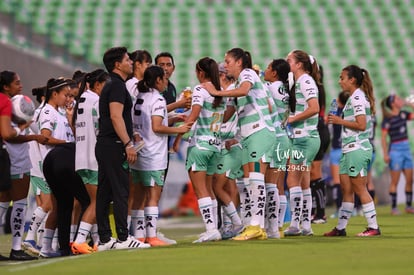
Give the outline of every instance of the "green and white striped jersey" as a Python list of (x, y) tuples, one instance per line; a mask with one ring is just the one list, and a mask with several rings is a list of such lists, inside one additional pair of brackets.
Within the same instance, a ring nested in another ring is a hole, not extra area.
[[(299, 77), (295, 84), (296, 105), (296, 109), (293, 115), (297, 115), (305, 111), (308, 107), (308, 100), (314, 98), (318, 99), (318, 89), (316, 84), (313, 78), (309, 75), (305, 73)], [(294, 138), (309, 137), (318, 137), (319, 135), (317, 130), (318, 118), (318, 112), (316, 114), (310, 117), (305, 120), (299, 121), (292, 123), (292, 127), (294, 132)]]
[(343, 110), (343, 119), (346, 121), (356, 121), (356, 117), (360, 115), (364, 115), (366, 120), (366, 127), (364, 131), (354, 130), (349, 128), (343, 127), (341, 136), (342, 140), (342, 152), (345, 153), (360, 149), (365, 150), (369, 150), (372, 148), (369, 141), (372, 120), (370, 104), (368, 98), (362, 90), (358, 88), (349, 98), (346, 103)]
[(272, 116), (274, 125), (276, 132), (276, 136), (286, 136), (286, 131), (284, 127), (284, 124), (287, 118), (289, 110), (289, 95), (285, 87), (281, 81), (276, 81), (271, 83), (267, 83), (267, 87), (274, 102), (273, 110)]
[(236, 84), (236, 89), (244, 82), (249, 82), (252, 86), (247, 95), (236, 98), (236, 108), (239, 118), (238, 122), (240, 129), (242, 138), (247, 137), (267, 127), (271, 132), (275, 131), (269, 109), (268, 97), (266, 89), (258, 76), (254, 70), (245, 68), (240, 74)]
[(202, 106), (201, 111), (193, 129), (192, 135), (189, 142), (190, 142), (189, 146), (196, 146), (202, 150), (209, 150), (217, 152), (221, 151), (221, 145), (220, 130), (223, 118), (225, 106), (224, 99), (218, 107), (213, 108), (214, 97), (209, 94), (208, 91), (203, 88), (199, 85), (198, 85), (193, 88), (192, 102), (192, 106), (197, 105)]

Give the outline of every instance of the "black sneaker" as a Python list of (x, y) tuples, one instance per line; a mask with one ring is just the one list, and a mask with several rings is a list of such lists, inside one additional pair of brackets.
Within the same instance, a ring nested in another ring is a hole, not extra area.
[(342, 229), (340, 230), (335, 227), (334, 229), (329, 232), (325, 233), (324, 232), (324, 236), (332, 237), (339, 236), (346, 236), (346, 232), (345, 229)]
[(36, 257), (30, 256), (30, 255), (26, 253), (22, 250), (14, 250), (12, 249), (10, 253), (10, 257), (9, 258), (10, 260), (19, 261), (35, 260), (38, 258)]
[(0, 261), (8, 261), (9, 259), (9, 258), (4, 256), (0, 254)]

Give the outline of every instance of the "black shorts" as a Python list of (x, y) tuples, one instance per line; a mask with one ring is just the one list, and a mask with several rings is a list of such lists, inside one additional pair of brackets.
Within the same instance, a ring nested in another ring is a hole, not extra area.
[(319, 119), (318, 126), (317, 128), (319, 133), (321, 144), (320, 142), (320, 147), (314, 159), (314, 161), (321, 161), (323, 158), (330, 144), (330, 135), (329, 130), (327, 126), (324, 122), (323, 119)]
[(4, 150), (2, 143), (0, 145), (0, 192), (6, 191), (10, 189), (11, 187), (11, 183), (10, 164), (11, 166), (9, 155), (5, 148)]

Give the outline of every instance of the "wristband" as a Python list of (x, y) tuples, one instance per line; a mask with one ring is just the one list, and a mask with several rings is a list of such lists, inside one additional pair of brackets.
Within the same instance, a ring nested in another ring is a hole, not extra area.
[(16, 132), (16, 133), (15, 137), (19, 136), (21, 132), (21, 129), (19, 127), (15, 127), (13, 128)]
[[(125, 145), (124, 143), (124, 147), (127, 148), (128, 145), (132, 143), (132, 140), (129, 140)], [(133, 146), (133, 145), (132, 144), (132, 146)]]

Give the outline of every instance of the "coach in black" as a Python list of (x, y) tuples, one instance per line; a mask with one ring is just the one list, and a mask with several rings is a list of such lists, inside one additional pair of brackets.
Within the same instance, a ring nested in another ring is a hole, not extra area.
[[(127, 242), (128, 236), (127, 222), (128, 208), (127, 204), (129, 191), (129, 164), (134, 163), (137, 159), (137, 155), (133, 147), (132, 119), (131, 115), (132, 101), (125, 85), (125, 81), (128, 75), (132, 74), (132, 62), (129, 58), (126, 47), (114, 47), (106, 51), (103, 57), (104, 64), (110, 75), (110, 79), (104, 87), (101, 94), (99, 102), (99, 132), (96, 145), (95, 152), (98, 164), (98, 183), (96, 207), (96, 213), (100, 243), (97, 250), (104, 250), (116, 248), (117, 243)], [(113, 202), (113, 206), (116, 229), (118, 240), (117, 242), (113, 239), (109, 221), (109, 209), (111, 200)]]

